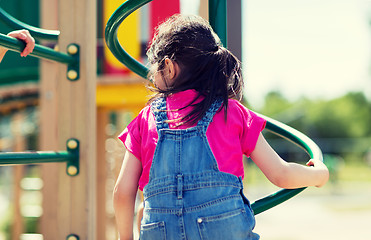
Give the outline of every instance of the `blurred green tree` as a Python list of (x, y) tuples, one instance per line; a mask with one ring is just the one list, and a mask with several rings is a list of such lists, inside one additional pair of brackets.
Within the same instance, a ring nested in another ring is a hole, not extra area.
[[(340, 97), (329, 100), (316, 100), (304, 98), (291, 102), (284, 97), (281, 93), (275, 91), (269, 93), (265, 98), (265, 103), (259, 112), (291, 126), (307, 135), (316, 141), (325, 153), (327, 153), (339, 155), (351, 161), (362, 161), (365, 154), (369, 149), (371, 138), (371, 103), (362, 92), (350, 92)], [(275, 146), (275, 149), (279, 150), (283, 154), (294, 150), (291, 145), (286, 145), (284, 141), (272, 142)], [(278, 139), (268, 133), (267, 137), (271, 139)]]
[(371, 130), (371, 105), (363, 93), (359, 92), (351, 92), (342, 97), (328, 101), (315, 101), (308, 104), (307, 114), (305, 118), (306, 126), (309, 134), (313, 135), (320, 138), (358, 138), (370, 136)]

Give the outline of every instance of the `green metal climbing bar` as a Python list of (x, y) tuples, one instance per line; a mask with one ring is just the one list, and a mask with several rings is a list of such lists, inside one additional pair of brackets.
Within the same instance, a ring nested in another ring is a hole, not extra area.
[[(68, 66), (67, 78), (70, 80), (77, 80), (79, 76), (79, 46), (75, 44), (70, 44), (67, 48), (67, 54), (65, 53), (59, 52), (47, 47), (37, 44), (36, 44), (34, 49), (30, 56), (34, 56), (40, 58), (56, 61), (62, 63), (67, 64)], [(25, 48), (25, 43), (12, 37), (0, 33), (0, 45), (5, 47), (13, 51), (20, 52)]]
[(73, 176), (77, 175), (79, 172), (79, 144), (78, 140), (74, 139), (69, 139), (66, 144), (67, 151), (51, 152), (46, 151), (34, 152), (0, 152), (0, 165), (7, 165), (30, 164), (46, 163), (55, 162), (66, 162), (67, 166), (66, 171), (68, 175)]
[(2, 8), (0, 6), (0, 21), (4, 22), (6, 24), (10, 27), (14, 29), (25, 29), (29, 31), (34, 38), (41, 39), (57, 41), (60, 33), (60, 31), (56, 30), (49, 30), (38, 28), (22, 22), (15, 18), (9, 14)]
[[(114, 56), (124, 64), (131, 70), (146, 79), (148, 69), (139, 62), (132, 58), (121, 46), (117, 37), (117, 29), (126, 17), (139, 8), (152, 0), (128, 0), (121, 5), (113, 14), (110, 18), (106, 26), (105, 32), (105, 36), (108, 48), (110, 49)], [(310, 138), (298, 131), (280, 122), (262, 115), (261, 116), (267, 120), (266, 129), (296, 144), (305, 150), (312, 159), (316, 159), (323, 160), (322, 153), (320, 149)], [(224, 46), (227, 46), (226, 15), (226, 0), (209, 0), (209, 6), (210, 22), (213, 28), (219, 36)], [(255, 215), (265, 211), (293, 197), (303, 191), (306, 188), (300, 188), (296, 189), (284, 189), (258, 200), (251, 204), (253, 210)]]
[[(58, 52), (50, 48), (37, 44), (36, 44), (34, 49), (33, 52), (29, 55), (37, 57), (57, 61), (62, 63), (71, 64), (75, 64), (79, 61), (78, 57), (73, 56), (65, 53)], [(4, 46), (10, 50), (20, 52), (24, 49), (25, 45), (25, 43), (24, 42), (0, 33), (0, 45)]]

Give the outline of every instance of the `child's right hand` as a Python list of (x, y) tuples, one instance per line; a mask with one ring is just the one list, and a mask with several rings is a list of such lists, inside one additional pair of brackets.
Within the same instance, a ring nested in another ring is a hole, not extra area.
[(7, 35), (11, 37), (13, 37), (23, 41), (26, 43), (26, 46), (20, 55), (23, 57), (25, 57), (32, 52), (35, 46), (35, 41), (33, 37), (31, 35), (28, 30), (17, 30), (15, 31), (9, 32)]
[(310, 159), (306, 164), (307, 166), (314, 167), (316, 171), (317, 169), (318, 175), (318, 181), (319, 183), (314, 186), (318, 187), (321, 187), (328, 181), (329, 177), (329, 173), (328, 169), (325, 164), (321, 161), (316, 159)]

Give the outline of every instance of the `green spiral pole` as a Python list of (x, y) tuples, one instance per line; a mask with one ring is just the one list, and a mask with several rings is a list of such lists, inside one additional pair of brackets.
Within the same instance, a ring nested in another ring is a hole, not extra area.
[(122, 47), (118, 40), (117, 33), (118, 28), (125, 18), (129, 16), (133, 12), (142, 6), (152, 1), (153, 0), (138, 0), (134, 1), (132, 0), (128, 0), (121, 5), (113, 14), (108, 21), (106, 25), (105, 32), (105, 36), (106, 44), (113, 54), (119, 61), (125, 65), (131, 70), (143, 78), (147, 78), (148, 69), (139, 62), (130, 56)]

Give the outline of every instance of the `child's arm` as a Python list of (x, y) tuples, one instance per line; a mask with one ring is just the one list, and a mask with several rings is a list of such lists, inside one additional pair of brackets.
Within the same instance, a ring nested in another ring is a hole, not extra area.
[(138, 183), (142, 170), (141, 162), (131, 153), (128, 151), (126, 151), (123, 163), (115, 186), (113, 196), (114, 205), (116, 220), (117, 227), (119, 232), (120, 240), (124, 240), (133, 239), (133, 225), (134, 211), (136, 195), (138, 187)]
[(7, 51), (7, 49), (1, 46), (0, 47), (0, 62), (1, 62), (5, 55)]
[(296, 163), (289, 163), (283, 160), (270, 146), (261, 133), (260, 135), (255, 148), (250, 157), (262, 171), (267, 178), (274, 184), (279, 187), (289, 189), (311, 186), (321, 187), (326, 183), (329, 177), (329, 173), (327, 168), (321, 161), (311, 160), (307, 163), (308, 166), (301, 165)]
[[(24, 41), (26, 44), (26, 46), (20, 55), (23, 57), (25, 57), (30, 53), (32, 52), (35, 46), (35, 41), (34, 39), (27, 30), (16, 30), (18, 31), (13, 31), (8, 33), (7, 35), (18, 39)], [(3, 47), (0, 46), (0, 63), (7, 51), (7, 49)]]

